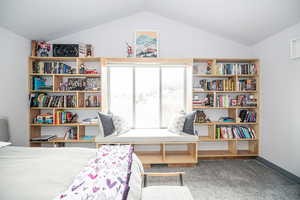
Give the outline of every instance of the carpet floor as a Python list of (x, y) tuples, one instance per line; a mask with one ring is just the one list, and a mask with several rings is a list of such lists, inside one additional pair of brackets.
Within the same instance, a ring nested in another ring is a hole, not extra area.
[[(188, 186), (195, 200), (264, 200), (300, 200), (300, 185), (254, 159), (248, 160), (201, 160), (195, 168), (169, 168), (165, 166), (158, 165), (149, 169), (145, 169), (146, 172), (166, 172), (183, 171), (187, 174), (184, 175), (184, 182), (186, 186)], [(148, 177), (148, 185), (178, 185), (179, 181), (177, 177)]]

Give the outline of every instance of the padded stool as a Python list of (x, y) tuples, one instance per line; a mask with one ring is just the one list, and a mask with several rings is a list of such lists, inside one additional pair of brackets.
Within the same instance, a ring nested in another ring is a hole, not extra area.
[[(176, 172), (172, 173), (147, 173), (143, 174), (144, 178), (144, 187), (142, 191), (142, 200), (193, 200), (193, 198), (188, 188), (189, 187), (183, 186), (183, 176), (184, 172)], [(147, 188), (147, 177), (150, 176), (179, 176), (180, 180), (180, 185), (182, 186), (163, 186), (165, 185), (159, 186), (148, 186)]]
[(185, 186), (149, 186), (145, 188), (143, 188), (142, 193), (142, 200), (193, 200), (193, 198), (191, 194), (189, 189)]

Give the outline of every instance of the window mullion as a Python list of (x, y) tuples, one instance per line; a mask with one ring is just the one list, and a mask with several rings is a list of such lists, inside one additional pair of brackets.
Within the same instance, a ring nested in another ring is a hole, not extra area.
[(133, 127), (135, 130), (136, 126), (136, 72), (135, 74), (136, 70), (135, 71), (136, 67), (134, 65), (132, 68), (133, 77), (133, 81), (132, 79), (133, 83), (133, 89), (132, 87), (133, 91), (132, 93), (133, 95), (133, 105), (132, 109), (133, 108), (132, 112), (133, 116), (132, 115), (133, 123)]
[(162, 68), (163, 67), (159, 66), (159, 127), (162, 128), (162, 116), (163, 118), (162, 113)]

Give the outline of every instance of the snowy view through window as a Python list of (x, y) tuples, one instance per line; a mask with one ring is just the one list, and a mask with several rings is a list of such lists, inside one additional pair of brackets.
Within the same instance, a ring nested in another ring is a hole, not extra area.
[(109, 80), (110, 90), (110, 110), (113, 114), (123, 116), (133, 128), (160, 128), (167, 127), (170, 121), (176, 113), (184, 109), (184, 80), (184, 67), (172, 67), (144, 66), (128, 67), (123, 66), (119, 67), (110, 67), (110, 76)]

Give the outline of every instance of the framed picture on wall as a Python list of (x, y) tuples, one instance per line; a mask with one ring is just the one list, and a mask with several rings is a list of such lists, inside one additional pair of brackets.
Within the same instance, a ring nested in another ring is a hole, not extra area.
[(155, 58), (159, 57), (159, 38), (158, 40), (159, 33), (156, 31), (136, 31), (135, 34), (135, 56), (138, 58)]

